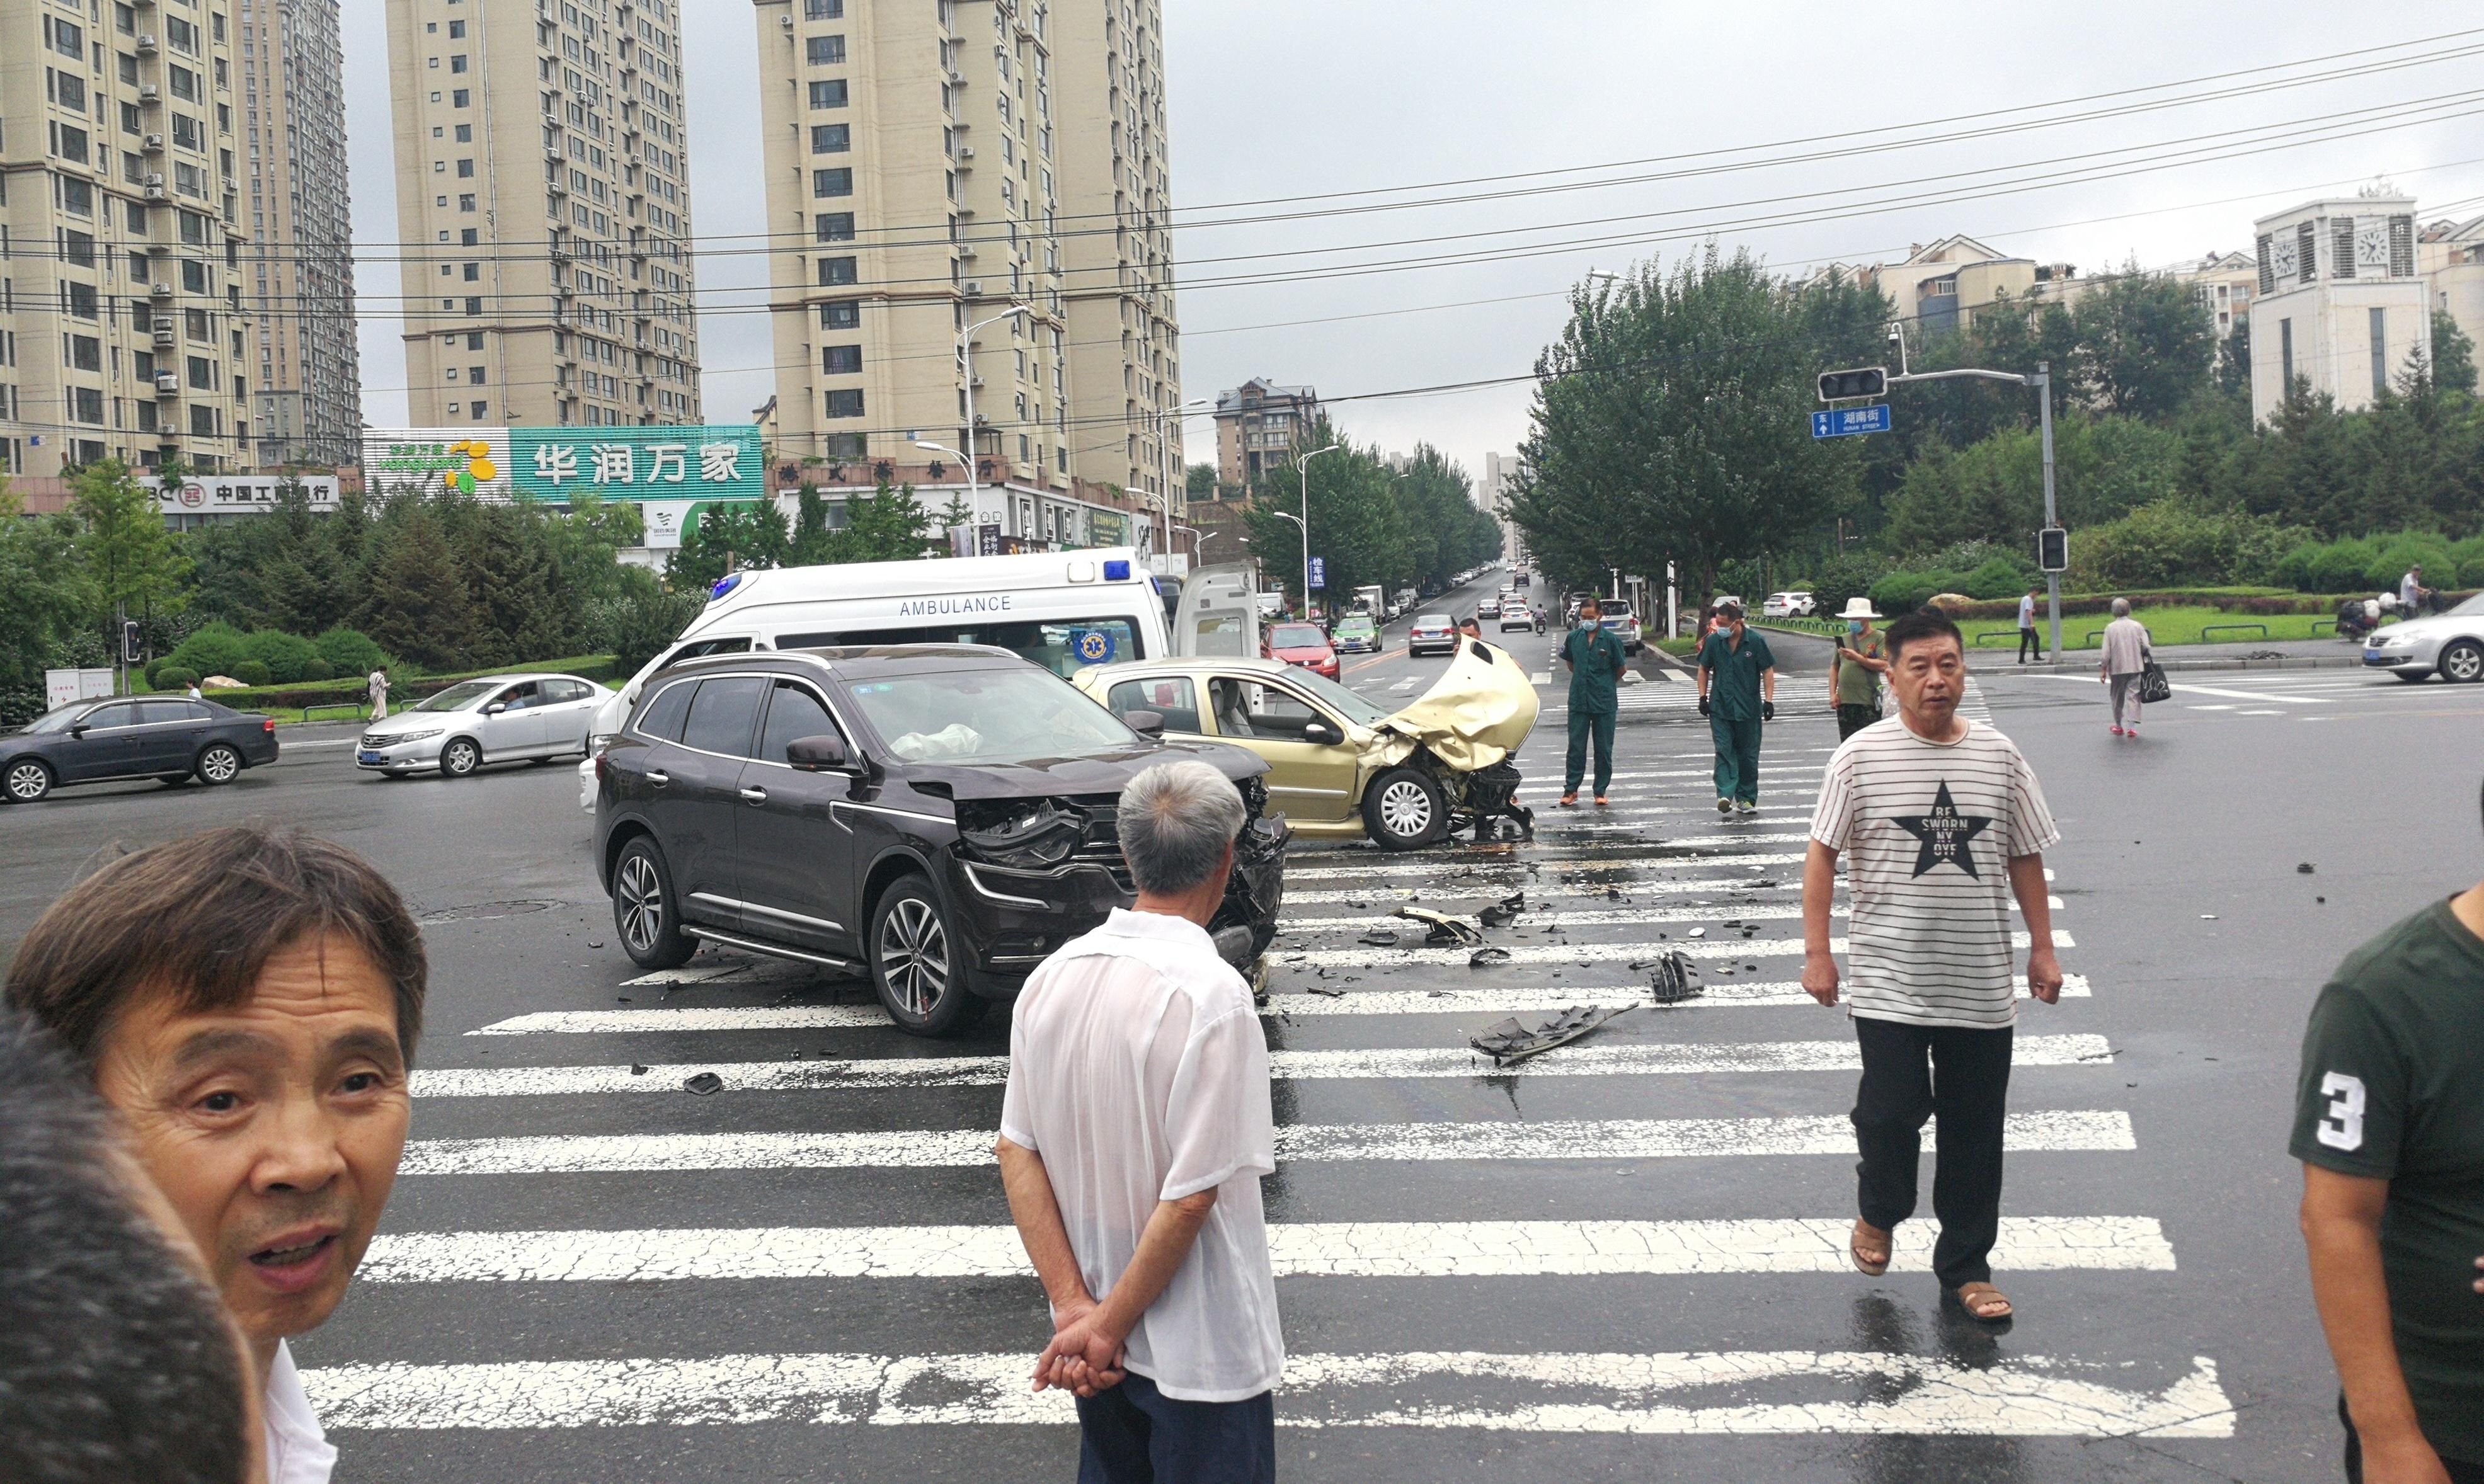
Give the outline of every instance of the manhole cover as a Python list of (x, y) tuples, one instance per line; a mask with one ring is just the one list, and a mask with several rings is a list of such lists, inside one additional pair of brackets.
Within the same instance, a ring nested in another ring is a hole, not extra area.
[(431, 926), (455, 922), (484, 920), (535, 913), (565, 904), (558, 902), (543, 900), (513, 900), (445, 907), (425, 912), (417, 919), (419, 926)]

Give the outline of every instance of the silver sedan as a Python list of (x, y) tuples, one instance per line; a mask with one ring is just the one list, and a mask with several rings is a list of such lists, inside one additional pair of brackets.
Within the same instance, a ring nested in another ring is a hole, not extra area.
[(2410, 683), (2437, 673), (2446, 680), (2467, 683), (2484, 680), (2484, 594), (2478, 594), (2443, 614), (2412, 619), (2377, 630), (2365, 638), (2362, 658), (2365, 667), (2386, 670)]
[(556, 674), (512, 674), (461, 682), (392, 716), (369, 724), (357, 744), (357, 767), (392, 777), (433, 767), (449, 778), (465, 777), (485, 764), (524, 759), (536, 761), (586, 753), (589, 729), (598, 708), (613, 693), (606, 688), (575, 676)]

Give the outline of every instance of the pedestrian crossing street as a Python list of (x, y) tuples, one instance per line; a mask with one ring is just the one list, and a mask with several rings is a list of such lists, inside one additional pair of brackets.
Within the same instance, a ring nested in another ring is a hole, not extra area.
[[(1264, 1014), (1276, 1082), (1280, 1174), (1269, 1182), (1270, 1242), (1289, 1338), (1280, 1426), (1534, 1439), (1716, 1436), (1748, 1449), (1774, 1436), (2229, 1439), (2236, 1419), (2215, 1358), (2195, 1354), (2175, 1316), (2180, 1221), (2115, 1202), (2116, 1175), (2158, 1132), (2120, 1106), (2113, 986), (2072, 972), (2060, 1007), (2032, 1009), (2015, 1045), (2009, 1195), (1995, 1267), (2023, 1314), (2002, 1350), (1970, 1356), (1952, 1340), (1863, 1343), (1849, 1310), (1875, 1291), (1931, 1310), (1930, 1212), (1902, 1228), (1889, 1279), (1850, 1270), (1852, 1033), (1800, 990), (1799, 862), (1824, 744), (1768, 749), (1759, 822), (1714, 818), (1703, 733), (1650, 747), (1626, 732), (1611, 811), (1540, 811), (1537, 838), (1393, 856), (1360, 848), (1297, 852)], [(593, 1008), (522, 1009), (428, 1049), (396, 1201), (347, 1305), (426, 1303), (460, 1343), (398, 1349), (387, 1326), (336, 1325), (297, 1346), (313, 1404), (350, 1461), (360, 1433), (426, 1436), (424, 1459), (453, 1458), (457, 1434), (556, 1445), (564, 1472), (633, 1471), (646, 1430), (786, 1429), (790, 1461), (822, 1427), (979, 1429), (1066, 1462), (1072, 1407), (1025, 1380), (1049, 1326), (1000, 1194), (992, 1152), (1007, 1044), (1000, 1015), (970, 1040), (928, 1044), (896, 1035), (868, 995), (810, 983), (793, 966), (704, 956)], [(1502, 1069), (1466, 1045), (1493, 1020), (1583, 1004), (1636, 1007), (1584, 1039)], [(1484, 935), (1509, 958), (1472, 966), (1472, 948), (1423, 946), (1423, 924), (1390, 915), (1407, 903), (1465, 916), (1522, 892), (1525, 910)], [(1672, 1007), (1641, 1002), (1650, 959), (1677, 949), (1701, 964), (1707, 993)], [(575, 1336), (546, 1319), (564, 1295), (627, 1294), (628, 1323)], [(2099, 1338), (2079, 1313), (2120, 1300), (2169, 1318), (2148, 1343)], [(1620, 1349), (1598, 1317), (1617, 1305), (1658, 1316)], [(1520, 760), (1531, 793), (1559, 746), (1554, 733)], [(2075, 972), (2073, 923), (2055, 935)]]

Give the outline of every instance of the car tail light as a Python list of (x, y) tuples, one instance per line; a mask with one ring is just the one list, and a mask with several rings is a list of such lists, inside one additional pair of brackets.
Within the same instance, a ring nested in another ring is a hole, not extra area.
[(609, 763), (606, 756), (599, 754), (594, 758), (594, 771), (599, 785), (609, 782)]
[(265, 718), (262, 729), (264, 733), (272, 736), (276, 729), (276, 724), (272, 718)]

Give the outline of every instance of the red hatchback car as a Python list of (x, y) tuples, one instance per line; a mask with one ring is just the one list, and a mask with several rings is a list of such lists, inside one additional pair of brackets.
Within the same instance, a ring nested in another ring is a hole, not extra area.
[(1333, 681), (1339, 679), (1339, 662), (1325, 632), (1317, 625), (1300, 622), (1285, 622), (1270, 626), (1263, 634), (1262, 657), (1306, 668)]

